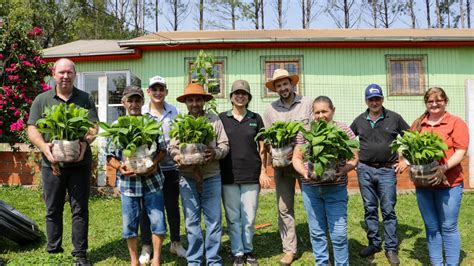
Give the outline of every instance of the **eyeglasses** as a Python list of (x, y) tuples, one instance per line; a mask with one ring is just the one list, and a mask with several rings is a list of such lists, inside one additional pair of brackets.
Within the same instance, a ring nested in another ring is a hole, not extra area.
[(434, 105), (436, 102), (436, 105), (440, 105), (446, 102), (444, 101), (446, 100), (437, 100), (433, 101), (427, 101), (427, 103), (425, 104), (430, 105)]

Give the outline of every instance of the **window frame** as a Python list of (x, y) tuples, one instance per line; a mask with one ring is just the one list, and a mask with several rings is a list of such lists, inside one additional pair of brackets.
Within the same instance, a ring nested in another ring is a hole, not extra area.
[[(387, 84), (388, 96), (418, 96), (423, 95), (426, 89), (428, 82), (427, 55), (386, 55), (386, 66)], [(392, 83), (394, 79), (392, 71), (392, 64), (399, 61), (402, 65), (402, 72), (401, 76), (402, 88), (400, 89), (395, 89)], [(418, 84), (420, 84), (418, 90), (411, 89), (409, 85), (411, 76), (417, 74), (410, 74), (408, 68), (409, 70), (409, 64), (415, 63), (415, 61), (418, 66), (419, 71), (418, 75)]]
[[(218, 93), (212, 93), (208, 91), (205, 92), (208, 93), (214, 97), (217, 98), (225, 98), (226, 94), (225, 92), (226, 86), (226, 73), (227, 57), (218, 56), (214, 58), (214, 66), (217, 65), (221, 65), (219, 82), (219, 86), (220, 92)], [(194, 63), (197, 57), (187, 57), (186, 59), (185, 57), (185, 62), (186, 84), (194, 83), (196, 82), (192, 82), (196, 79), (192, 79), (192, 66)], [(217, 78), (213, 78), (214, 80)]]
[[(302, 95), (303, 91), (302, 73), (303, 71), (303, 55), (281, 55), (273, 56), (275, 55), (267, 56), (269, 55), (260, 56), (262, 73), (261, 79), (262, 83), (262, 90), (263, 88), (262, 96), (265, 98), (274, 98), (279, 97), (278, 93), (272, 91), (268, 89), (265, 85), (267, 81), (271, 80), (272, 76), (266, 76), (269, 75), (273, 75), (273, 70), (272, 73), (267, 73), (267, 65), (278, 63), (280, 66), (285, 64), (292, 63), (296, 63), (296, 74), (299, 78), (299, 82), (296, 86), (296, 94)], [(294, 75), (291, 72), (290, 75)]]

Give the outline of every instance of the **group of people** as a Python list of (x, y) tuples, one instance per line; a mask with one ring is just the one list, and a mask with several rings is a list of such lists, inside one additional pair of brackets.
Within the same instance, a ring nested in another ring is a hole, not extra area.
[[(463, 120), (446, 112), (448, 97), (442, 88), (434, 87), (427, 90), (424, 97), (426, 112), (409, 126), (400, 115), (385, 108), (382, 88), (373, 83), (364, 90), (367, 110), (355, 118), (350, 126), (333, 120), (336, 109), (328, 96), (320, 96), (313, 100), (297, 95), (294, 90), (300, 78), (278, 68), (265, 86), (280, 96), (269, 105), (262, 116), (248, 109), (252, 96), (249, 83), (243, 79), (233, 82), (230, 93), (231, 109), (216, 116), (204, 110), (205, 102), (214, 98), (198, 84), (189, 84), (176, 100), (186, 105), (187, 113), (195, 117), (206, 117), (214, 129), (215, 137), (205, 150), (205, 165), (197, 166), (183, 164), (179, 141), (169, 137), (170, 124), (178, 114), (177, 108), (165, 101), (168, 91), (165, 79), (159, 76), (151, 77), (147, 91), (149, 103), (145, 104), (145, 96), (141, 87), (127, 86), (123, 93), (122, 102), (128, 115), (147, 115), (163, 123), (163, 135), (156, 140), (158, 149), (154, 158), (154, 164), (145, 174), (137, 175), (123, 163), (122, 150), (111, 148), (108, 152), (108, 163), (117, 170), (118, 184), (121, 193), (123, 236), (127, 241), (132, 265), (149, 261), (159, 266), (162, 245), (166, 230), (165, 215), (170, 229), (170, 252), (186, 258), (189, 265), (223, 265), (219, 254), (222, 230), (221, 198), (224, 208), (234, 265), (259, 265), (252, 246), (260, 188), (269, 186), (273, 180), (265, 173), (271, 154), (262, 139), (255, 140), (256, 133), (278, 121), (302, 121), (307, 129), (311, 121), (324, 120), (340, 128), (352, 139), (358, 137), (361, 149), (353, 151), (353, 159), (343, 162), (336, 172), (337, 178), (329, 183), (318, 182), (310, 178), (301, 147), (306, 141), (300, 132), (295, 139), (291, 166), (274, 168), (274, 175), (278, 212), (278, 226), (283, 248), (282, 265), (290, 265), (297, 257), (297, 238), (295, 224), (294, 198), (296, 181), (300, 185), (307, 217), (313, 254), (317, 265), (330, 265), (327, 234), (332, 244), (335, 265), (349, 265), (347, 214), (347, 173), (356, 168), (364, 208), (368, 245), (359, 252), (360, 257), (369, 257), (382, 250), (382, 242), (388, 262), (392, 265), (399, 265), (397, 231), (397, 218), (395, 214), (397, 174), (408, 168), (405, 160), (390, 150), (390, 143), (407, 129), (436, 132), (449, 147), (430, 181), (433, 187), (416, 187), (417, 202), (425, 225), (429, 254), (432, 265), (459, 265), (460, 237), (457, 224), (463, 189), (463, 171), (460, 164), (467, 150), (469, 139), (467, 126)], [(60, 59), (54, 64), (53, 77), (57, 83), (55, 88), (36, 97), (32, 105), (28, 123), (28, 137), (43, 153), (42, 176), (46, 209), (47, 252), (52, 253), (62, 252), (62, 217), (66, 191), (70, 196), (72, 215), (72, 240), (74, 247), (72, 254), (80, 265), (88, 265), (87, 251), (89, 180), (92, 159), (89, 145), (97, 132), (97, 127), (91, 128), (84, 139), (86, 151), (80, 161), (72, 163), (56, 163), (48, 137), (39, 133), (35, 123), (41, 116), (45, 107), (61, 103), (74, 103), (89, 110), (89, 117), (92, 122), (98, 121), (94, 100), (86, 93), (74, 87), (75, 71), (74, 63), (67, 59)], [(181, 244), (179, 233), (180, 219), (178, 194), (181, 196), (188, 245), (186, 251)], [(383, 223), (383, 241), (379, 228), (379, 205), (381, 210)], [(138, 228), (141, 232), (142, 252), (138, 255)], [(204, 220), (205, 238), (201, 226), (201, 216)]]

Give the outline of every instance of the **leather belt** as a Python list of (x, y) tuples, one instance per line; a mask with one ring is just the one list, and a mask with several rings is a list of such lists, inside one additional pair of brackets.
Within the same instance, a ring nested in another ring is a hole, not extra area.
[(371, 167), (376, 168), (392, 168), (395, 163), (394, 162), (378, 163), (362, 162), (363, 163)]

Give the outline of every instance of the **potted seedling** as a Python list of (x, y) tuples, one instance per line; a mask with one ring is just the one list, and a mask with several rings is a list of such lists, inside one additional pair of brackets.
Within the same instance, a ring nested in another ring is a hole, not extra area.
[(73, 103), (69, 104), (62, 103), (60, 104), (45, 108), (42, 118), (37, 121), (37, 126), (40, 133), (46, 134), (49, 138), (53, 145), (52, 150), (52, 154), (57, 162), (74, 162), (80, 160), (81, 148), (80, 140), (81, 142), (89, 130), (94, 124), (90, 122), (88, 116), (89, 112), (86, 108), (78, 107)]
[(410, 179), (418, 186), (431, 186), (428, 180), (432, 178), (436, 173), (433, 168), (439, 165), (438, 161), (444, 157), (444, 153), (448, 148), (447, 144), (443, 140), (443, 139), (435, 133), (431, 132), (427, 132), (421, 133), (417, 131), (412, 131), (405, 131), (403, 136), (399, 136), (392, 142), (391, 147), (392, 151), (397, 152), (403, 156), (408, 162), (410, 170)]
[(180, 163), (184, 165), (201, 165), (205, 164), (205, 154), (204, 152), (208, 145), (216, 136), (213, 126), (211, 124), (206, 116), (195, 117), (191, 115), (180, 114), (175, 119), (171, 126), (170, 133), (170, 137), (178, 140), (180, 152), (182, 156)]
[(294, 139), (298, 132), (303, 129), (303, 122), (290, 121), (292, 122), (274, 122), (271, 127), (262, 130), (256, 135), (255, 139), (257, 140), (262, 138), (264, 139), (264, 143), (271, 146), (272, 163), (273, 167), (283, 167), (287, 166), (292, 163), (288, 156), (292, 152), (293, 148)]
[(314, 180), (320, 182), (333, 182), (337, 180), (336, 173), (338, 168), (344, 165), (346, 160), (354, 159), (354, 150), (359, 148), (359, 142), (356, 140), (351, 140), (345, 131), (344, 131), (335, 125), (324, 120), (310, 122), (310, 129), (303, 132), (303, 136), (308, 143), (301, 146), (304, 155), (304, 159), (308, 166), (309, 177)]
[(159, 122), (152, 118), (147, 116), (121, 116), (115, 123), (109, 124), (101, 122), (98, 124), (104, 131), (99, 134), (99, 136), (108, 137), (114, 147), (122, 150), (122, 153), (125, 158), (124, 163), (126, 168), (133, 169), (134, 174), (144, 174), (154, 165), (153, 158), (157, 150), (156, 139), (163, 134), (162, 129), (162, 122)]

